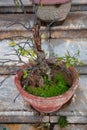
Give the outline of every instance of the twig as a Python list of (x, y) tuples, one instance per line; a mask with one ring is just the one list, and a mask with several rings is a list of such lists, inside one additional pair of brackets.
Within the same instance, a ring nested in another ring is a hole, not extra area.
[(15, 104), (16, 99), (20, 96), (21, 92), (20, 91), (14, 99), (13, 101)]
[(22, 11), (24, 12), (24, 15), (27, 21), (28, 21), (29, 27), (28, 26), (29, 30), (31, 27), (30, 23), (30, 19), (31, 18), (27, 17), (27, 14), (24, 6), (22, 2), (22, 0), (19, 0), (21, 4)]
[(34, 25), (36, 25), (37, 21), (37, 14), (36, 16), (37, 11), (36, 4), (35, 5), (35, 0), (32, 0), (32, 2), (34, 9)]
[(37, 12), (42, 0), (39, 0), (39, 4), (38, 4), (36, 12)]
[(0, 88), (2, 85), (6, 80), (6, 79), (10, 77), (11, 76), (8, 76), (0, 82)]
[(17, 21), (16, 21), (12, 23), (10, 23), (7, 27), (7, 28), (12, 26), (16, 24), (22, 25), (24, 28), (30, 31), (32, 29), (27, 27), (22, 23)]

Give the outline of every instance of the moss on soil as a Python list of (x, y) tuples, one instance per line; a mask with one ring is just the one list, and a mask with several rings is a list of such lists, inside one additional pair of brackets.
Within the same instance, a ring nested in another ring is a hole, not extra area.
[(67, 84), (63, 76), (64, 75), (58, 74), (56, 76), (51, 79), (53, 80), (48, 80), (46, 76), (42, 77), (44, 78), (44, 86), (42, 87), (43, 86), (39, 87), (26, 86), (25, 89), (27, 92), (33, 95), (43, 97), (51, 97), (60, 95), (64, 93), (68, 90), (70, 86), (68, 85)]

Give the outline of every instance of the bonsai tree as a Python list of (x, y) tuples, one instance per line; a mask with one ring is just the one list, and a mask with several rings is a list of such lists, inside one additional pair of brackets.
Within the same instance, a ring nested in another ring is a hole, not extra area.
[[(40, 1), (39, 5), (36, 5), (34, 0), (32, 0), (34, 11), (34, 22), (33, 26), (31, 26), (29, 17), (27, 17), (25, 8), (23, 4), (22, 0), (15, 0), (16, 5), (20, 7), (24, 13), (25, 18), (26, 18), (28, 23), (28, 27), (27, 27), (23, 24), (19, 23), (26, 29), (30, 31), (32, 31), (33, 36), (31, 37), (24, 43), (21, 42), (17, 44), (16, 42), (12, 41), (9, 45), (14, 49), (19, 60), (17, 61), (24, 64), (22, 68), (19, 71), (16, 77), (15, 78), (15, 82), (17, 87), (20, 92), (19, 93), (16, 97), (15, 100), (21, 94), (27, 102), (34, 107), (38, 111), (47, 113), (58, 110), (59, 108), (71, 98), (78, 84), (78, 75), (76, 71), (72, 66), (74, 66), (80, 63), (81, 63), (78, 59), (78, 57), (80, 53), (79, 49), (78, 52), (72, 56), (70, 54), (68, 50), (66, 55), (62, 57), (56, 56), (58, 57), (53, 57), (46, 59), (46, 54), (44, 50), (42, 50), (41, 41), (43, 34), (41, 36), (40, 31), (40, 25), (37, 24), (37, 11), (41, 3)], [(55, 21), (54, 19), (52, 22), (47, 25), (47, 30)], [(28, 62), (25, 62), (22, 58), (22, 57), (26, 57), (28, 58)], [(57, 97), (55, 98), (49, 98), (51, 97)], [(58, 96), (61, 95), (63, 96)], [(64, 96), (63, 94), (64, 92)]]

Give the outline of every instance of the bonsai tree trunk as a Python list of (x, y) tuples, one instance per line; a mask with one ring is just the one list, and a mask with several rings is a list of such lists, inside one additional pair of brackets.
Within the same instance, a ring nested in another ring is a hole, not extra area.
[(46, 61), (45, 56), (45, 52), (42, 50), (41, 45), (41, 39), (39, 31), (40, 27), (39, 29), (39, 25), (35, 25), (32, 30), (33, 31), (34, 45), (34, 50), (37, 56), (36, 64), (36, 68), (33, 72), (32, 76), (30, 78), (30, 85), (35, 87), (40, 86), (44, 86), (44, 84), (43, 77), (41, 76), (46, 75), (47, 75), (49, 79), (50, 75), (50, 69)]

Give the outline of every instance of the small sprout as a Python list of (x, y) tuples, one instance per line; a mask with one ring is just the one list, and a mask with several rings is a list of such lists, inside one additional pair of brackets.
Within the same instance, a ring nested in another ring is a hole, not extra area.
[(28, 77), (28, 74), (26, 69), (24, 69), (23, 72), (23, 77), (24, 79)]
[(15, 47), (16, 46), (16, 42), (15, 41), (11, 41), (11, 43), (10, 41), (8, 45), (11, 47)]
[(62, 129), (63, 128), (66, 127), (68, 124), (67, 117), (65, 116), (60, 116), (58, 120), (58, 123)]

